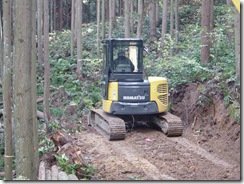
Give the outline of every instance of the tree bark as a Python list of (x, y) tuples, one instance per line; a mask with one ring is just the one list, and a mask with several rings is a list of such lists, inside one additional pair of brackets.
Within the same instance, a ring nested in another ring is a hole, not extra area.
[(138, 16), (139, 16), (137, 28), (137, 38), (141, 38), (142, 34), (142, 30), (143, 20), (143, 0), (138, 0)]
[(100, 0), (97, 0), (97, 56), (100, 57)]
[(240, 80), (240, 14), (237, 10), (236, 8), (235, 11), (235, 52), (236, 68), (236, 74), (237, 80)]
[(43, 75), (43, 40), (42, 36), (43, 34), (43, 25), (42, 27), (43, 23), (43, 0), (38, 0), (38, 58), (39, 74), (42, 75)]
[(156, 5), (155, 0), (151, 0), (150, 3), (150, 8), (149, 12), (150, 20), (150, 35), (151, 39), (155, 37), (156, 35)]
[(62, 25), (63, 19), (63, 0), (59, 0), (59, 31), (62, 31), (63, 27)]
[(76, 14), (76, 26), (77, 42), (77, 74), (79, 78), (82, 77), (83, 68), (82, 67), (82, 4), (81, 0), (77, 0), (76, 5), (77, 9)]
[(133, 15), (134, 9), (134, 5), (133, 0), (132, 0), (130, 4), (130, 33), (133, 34), (134, 32), (134, 19)]
[(74, 30), (75, 26), (75, 5), (74, 7), (75, 3), (75, 0), (72, 0), (72, 6), (71, 4), (72, 8), (71, 12), (72, 10), (71, 17), (71, 57), (73, 57), (74, 53), (74, 41), (75, 33), (74, 35), (75, 29)]
[(172, 59), (173, 55), (173, 45), (174, 31), (174, 0), (171, 0), (170, 8), (171, 6), (170, 15), (170, 34), (171, 38), (170, 47), (170, 56)]
[(13, 157), (12, 148), (12, 79), (11, 70), (12, 66), (11, 57), (11, 0), (5, 0), (3, 4), (3, 15), (4, 21), (3, 25), (4, 33), (4, 54), (3, 75), (3, 89), (4, 111), (4, 116), (5, 138), (5, 161), (4, 159), (5, 176), (6, 180), (11, 180), (13, 179), (12, 174), (12, 161)]
[(176, 51), (175, 49), (176, 54), (178, 53), (179, 49), (178, 50), (179, 35), (179, 17), (178, 13), (179, 1), (177, 0), (175, 0), (175, 39)]
[(125, 10), (124, 14), (125, 20), (125, 26), (124, 24), (125, 30), (125, 38), (129, 38), (130, 36), (130, 1), (132, 0), (125, 0), (124, 3), (124, 9), (125, 7), (124, 12)]
[(202, 18), (201, 22), (202, 32), (202, 39), (201, 56), (201, 63), (204, 64), (208, 63), (210, 60), (210, 40), (209, 36), (210, 30), (210, 1), (208, 0), (202, 0)]
[(102, 0), (102, 40), (106, 39), (105, 38), (105, 0)]
[(3, 76), (3, 40), (2, 25), (2, 17), (0, 12), (0, 82), (2, 80)]
[(113, 25), (112, 27), (112, 22), (113, 16), (112, 18), (113, 15), (112, 10), (113, 12), (112, 5), (112, 1), (114, 0), (109, 0), (109, 38), (113, 37), (112, 36), (112, 31)]
[(32, 0), (32, 49), (31, 68), (31, 88), (32, 98), (31, 96), (32, 104), (32, 109), (33, 129), (33, 153), (34, 151), (33, 158), (33, 169), (34, 177), (37, 178), (38, 176), (39, 157), (38, 148), (38, 133), (37, 114), (37, 105), (36, 101), (37, 95), (37, 87), (36, 78), (37, 74), (36, 69), (36, 31), (36, 16), (37, 4), (37, 0)]
[(33, 144), (33, 117), (32, 102), (31, 98), (32, 94), (31, 85), (32, 84), (31, 80), (32, 46), (32, 1), (26, 0), (22, 0), (20, 1), (15, 1), (16, 5), (15, 14), (16, 15), (14, 33), (15, 33), (14, 40), (14, 73), (13, 77), (14, 107), (13, 111), (15, 127), (14, 128), (15, 133), (16, 163), (16, 176), (19, 177), (20, 175), (32, 180), (36, 180), (35, 172), (33, 169), (35, 152), (34, 151), (35, 147)]
[(53, 25), (55, 32), (57, 29), (57, 23), (56, 19), (57, 9), (57, 4), (56, 0), (54, 0), (54, 5), (53, 9), (54, 9), (53, 21)]
[(44, 82), (44, 119), (47, 126), (47, 127), (49, 126), (50, 116), (49, 98), (50, 96), (50, 71), (49, 54), (49, 31), (48, 27), (49, 23), (48, 18), (48, 0), (44, 0), (44, 63), (45, 67)]
[(167, 8), (168, 0), (164, 0), (163, 2), (163, 6), (162, 19), (162, 26), (161, 41), (161, 47), (163, 51), (164, 48), (165, 34), (166, 34), (167, 28)]

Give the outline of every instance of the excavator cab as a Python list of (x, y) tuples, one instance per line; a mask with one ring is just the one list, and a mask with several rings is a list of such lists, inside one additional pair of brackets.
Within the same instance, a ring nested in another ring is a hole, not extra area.
[(134, 38), (111, 38), (103, 41), (103, 90), (102, 109), (92, 109), (89, 118), (89, 124), (93, 125), (98, 130), (109, 137), (109, 140), (124, 139), (126, 131), (125, 128), (125, 122), (140, 121), (149, 121), (156, 124), (169, 136), (177, 136), (181, 135), (183, 130), (182, 121), (177, 117), (167, 112), (168, 106), (168, 83), (166, 78), (153, 76), (144, 79), (143, 74), (143, 52), (144, 48), (142, 39)]

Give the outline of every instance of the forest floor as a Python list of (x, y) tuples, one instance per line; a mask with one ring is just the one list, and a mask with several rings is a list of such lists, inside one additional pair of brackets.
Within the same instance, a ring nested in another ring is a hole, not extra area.
[[(240, 124), (230, 117), (228, 112), (224, 105), (221, 92), (207, 85), (193, 83), (185, 86), (182, 86), (171, 95), (172, 104), (171, 111), (175, 115), (180, 116), (184, 124), (184, 128), (183, 135), (179, 137), (168, 137), (158, 130), (154, 129), (149, 126), (136, 126), (132, 129), (127, 131), (125, 140), (119, 141), (109, 141), (104, 137), (98, 133), (91, 127), (87, 125), (87, 116), (82, 117), (82, 130), (73, 136), (85, 143), (87, 149), (83, 152), (89, 159), (91, 164), (96, 170), (92, 179), (95, 180), (240, 180), (241, 161), (240, 157), (241, 153), (240, 144)], [(202, 87), (204, 87), (205, 94), (211, 95), (211, 103), (203, 102), (202, 96)], [(77, 129), (77, 125), (73, 126), (66, 120), (67, 129)]]

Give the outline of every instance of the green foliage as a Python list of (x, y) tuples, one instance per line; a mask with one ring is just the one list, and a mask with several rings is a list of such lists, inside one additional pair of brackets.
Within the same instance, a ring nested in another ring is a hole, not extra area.
[(39, 147), (38, 152), (39, 150), (39, 154), (40, 158), (42, 156), (46, 153), (51, 152), (49, 151), (53, 151), (55, 150), (55, 146), (53, 142), (53, 141), (46, 137), (41, 138), (40, 136), (39, 138)]
[(72, 174), (76, 175), (76, 168), (77, 170), (80, 166), (77, 164), (70, 164), (68, 163), (69, 159), (65, 154), (60, 155), (62, 156), (55, 155), (55, 157), (57, 161), (58, 167), (59, 165), (62, 169), (62, 170), (68, 174)]

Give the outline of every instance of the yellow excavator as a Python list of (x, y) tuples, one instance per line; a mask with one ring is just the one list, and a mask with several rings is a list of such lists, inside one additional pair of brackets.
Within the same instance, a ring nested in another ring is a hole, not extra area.
[(162, 77), (149, 77), (144, 80), (143, 69), (143, 52), (145, 48), (143, 44), (143, 39), (133, 38), (111, 38), (103, 41), (103, 92), (102, 109), (94, 109), (90, 111), (88, 124), (104, 135), (110, 140), (121, 140), (125, 139), (126, 131), (126, 123), (143, 122), (147, 122), (155, 124), (168, 136), (181, 136), (183, 131), (183, 124), (180, 118), (168, 112), (167, 113), (168, 105), (168, 83), (166, 78)]

